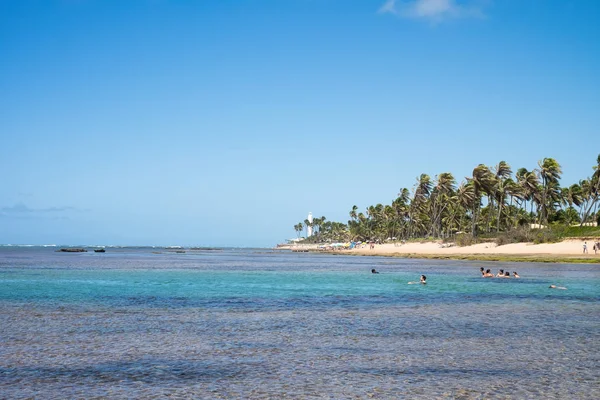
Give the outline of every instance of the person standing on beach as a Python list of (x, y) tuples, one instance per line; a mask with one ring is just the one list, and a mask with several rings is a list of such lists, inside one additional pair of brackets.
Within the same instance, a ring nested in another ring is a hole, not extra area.
[(583, 247), (583, 252), (584, 254), (588, 253), (587, 248), (587, 242), (584, 242)]

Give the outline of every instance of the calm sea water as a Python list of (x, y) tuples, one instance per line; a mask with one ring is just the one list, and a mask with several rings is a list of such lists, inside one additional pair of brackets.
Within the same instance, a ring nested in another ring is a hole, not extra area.
[[(454, 398), (459, 399), (600, 399), (600, 266), (460, 262), (298, 254), (261, 250), (188, 251), (184, 254), (153, 249), (108, 249), (106, 253), (55, 253), (53, 248), (0, 248), (0, 398), (64, 399), (69, 398), (191, 398), (406, 399)], [(479, 267), (518, 271), (522, 279), (480, 279)], [(422, 274), (427, 274), (428, 285), (408, 285)], [(550, 283), (567, 287), (567, 291), (548, 289)], [(373, 267), (382, 273), (370, 274)]]

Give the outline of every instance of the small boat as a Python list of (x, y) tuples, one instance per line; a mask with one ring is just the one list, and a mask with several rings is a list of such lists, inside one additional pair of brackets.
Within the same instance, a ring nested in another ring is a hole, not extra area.
[(83, 252), (87, 252), (88, 250), (81, 248), (62, 248), (58, 250), (55, 251), (58, 252), (67, 252), (72, 253)]
[(104, 253), (105, 251), (105, 249), (95, 249), (94, 252), (99, 253)]

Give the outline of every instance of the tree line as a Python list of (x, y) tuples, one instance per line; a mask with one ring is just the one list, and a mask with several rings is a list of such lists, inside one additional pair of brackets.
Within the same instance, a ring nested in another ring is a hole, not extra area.
[(539, 161), (537, 167), (531, 170), (520, 168), (515, 172), (507, 162), (501, 161), (492, 167), (480, 164), (473, 169), (472, 175), (459, 184), (451, 172), (444, 172), (432, 177), (421, 173), (412, 189), (402, 188), (390, 205), (378, 204), (369, 206), (361, 212), (355, 204), (349, 212), (350, 220), (346, 223), (327, 221), (326, 217), (314, 218), (312, 222), (305, 220), (293, 226), (299, 238), (305, 228), (312, 227), (314, 241), (383, 240), (389, 239), (402, 240), (427, 237), (442, 239), (450, 237), (458, 233), (469, 233), (474, 237), (483, 234), (491, 234), (510, 231), (520, 227), (533, 228), (559, 224), (566, 225), (581, 224), (596, 221), (600, 216), (600, 156), (599, 154), (591, 176), (569, 186), (561, 187), (562, 167), (554, 158), (545, 158)]

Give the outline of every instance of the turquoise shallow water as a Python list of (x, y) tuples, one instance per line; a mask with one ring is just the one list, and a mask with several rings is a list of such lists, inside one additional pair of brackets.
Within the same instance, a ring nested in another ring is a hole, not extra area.
[[(600, 331), (600, 267), (587, 265), (553, 265), (459, 262), (297, 254), (258, 250), (192, 251), (181, 254), (153, 249), (110, 249), (104, 254), (89, 253), (67, 254), (41, 248), (0, 248), (0, 397), (15, 398), (113, 397), (117, 398), (303, 398), (600, 398)], [(480, 279), (478, 267), (517, 270), (523, 279)], [(428, 285), (408, 285), (422, 274), (428, 277)], [(549, 290), (549, 284), (565, 286), (567, 290)], [(373, 267), (382, 273), (374, 275), (369, 272)]]

